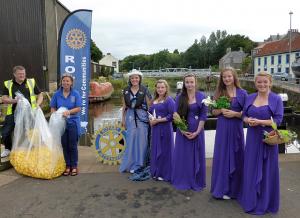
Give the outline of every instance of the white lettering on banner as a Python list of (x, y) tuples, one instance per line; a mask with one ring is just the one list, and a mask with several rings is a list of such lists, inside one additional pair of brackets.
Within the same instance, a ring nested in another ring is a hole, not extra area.
[[(68, 62), (75, 64), (74, 57), (75, 56), (65, 55), (65, 63), (70, 63)], [(75, 67), (73, 66), (66, 66), (65, 68), (65, 72), (68, 73), (72, 74), (73, 73), (75, 72)]]
[(66, 73), (70, 73), (71, 74), (75, 72), (75, 67), (73, 66), (67, 66), (66, 68), (65, 66), (65, 71)]
[(74, 58), (74, 56), (72, 56), (66, 55), (65, 58), (65, 63), (72, 62), (70, 63), (75, 63)]
[(86, 108), (85, 107), (87, 103), (87, 95), (86, 91), (87, 87), (87, 80), (86, 76), (87, 78), (86, 65), (86, 57), (82, 57), (81, 65), (82, 73), (82, 77), (81, 92), (82, 100), (81, 115), (85, 115), (86, 111)]
[(86, 108), (85, 107), (81, 107), (81, 115), (85, 115), (86, 112)]

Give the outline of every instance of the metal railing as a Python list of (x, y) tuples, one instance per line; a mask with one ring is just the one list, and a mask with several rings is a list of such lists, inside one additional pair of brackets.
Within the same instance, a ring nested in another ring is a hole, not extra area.
[[(285, 81), (277, 80), (273, 80), (273, 86), (277, 86), (287, 90), (292, 91), (299, 93), (300, 93), (300, 84), (297, 84), (295, 80)], [(241, 77), (238, 79), (242, 80), (247, 81), (254, 81), (254, 78), (252, 77)]]
[(166, 69), (152, 70), (140, 70), (143, 74), (144, 77), (181, 77), (187, 73), (193, 73), (198, 77), (208, 76), (212, 74), (211, 69), (198, 69), (180, 68), (164, 68)]

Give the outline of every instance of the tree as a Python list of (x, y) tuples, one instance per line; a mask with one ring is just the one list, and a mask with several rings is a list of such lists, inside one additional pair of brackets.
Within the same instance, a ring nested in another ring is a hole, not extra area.
[(103, 55), (101, 51), (97, 46), (93, 40), (91, 39), (90, 49), (91, 51), (91, 60), (98, 63), (100, 59), (101, 59)]
[(242, 72), (245, 73), (250, 73), (252, 62), (252, 58), (249, 56), (245, 58), (242, 63)]
[(237, 35), (230, 35), (226, 36), (226, 38), (221, 39), (216, 48), (216, 60), (218, 60), (222, 58), (226, 53), (226, 49), (229, 48), (233, 51), (241, 50), (239, 49), (242, 48), (244, 52), (250, 54), (252, 49), (256, 46), (256, 43), (251, 40), (247, 37), (243, 35), (235, 34)]
[(134, 68), (145, 70), (164, 68), (177, 68), (181, 67), (192, 68), (207, 68), (210, 66), (218, 66), (220, 58), (222, 58), (226, 53), (226, 49), (230, 47), (233, 50), (239, 50), (241, 46), (246, 53), (250, 54), (252, 49), (257, 45), (247, 37), (239, 34), (233, 35), (228, 35), (226, 31), (217, 30), (217, 31), (211, 33), (208, 39), (204, 36), (201, 37), (199, 42), (196, 38), (194, 42), (185, 52), (179, 53), (178, 49), (175, 49), (172, 54), (166, 49), (150, 55), (145, 55), (143, 54), (125, 57), (121, 65), (120, 69), (123, 71), (128, 71)]
[(188, 68), (190, 67), (193, 68), (198, 68), (199, 66), (200, 48), (197, 40), (195, 40), (193, 45), (189, 47), (183, 55), (183, 65)]

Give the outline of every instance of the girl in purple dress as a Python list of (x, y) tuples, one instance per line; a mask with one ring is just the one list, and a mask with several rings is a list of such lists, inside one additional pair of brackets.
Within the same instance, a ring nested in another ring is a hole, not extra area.
[(163, 80), (157, 80), (155, 87), (154, 99), (149, 111), (152, 115), (152, 119), (150, 119), (150, 124), (152, 128), (151, 145), (151, 151), (150, 168), (152, 177), (158, 180), (170, 181), (171, 177), (171, 156), (174, 145), (174, 141), (172, 123), (172, 116), (174, 112), (174, 107), (175, 103), (172, 97), (168, 96), (168, 92), (169, 88), (167, 81)]
[(188, 132), (180, 131), (178, 128), (176, 132), (175, 146), (172, 159), (172, 175), (171, 182), (174, 187), (181, 190), (186, 190), (191, 189), (197, 191), (201, 190), (206, 186), (205, 177), (206, 172), (205, 155), (204, 125), (207, 116), (207, 107), (201, 101), (206, 97), (202, 92), (196, 91), (197, 84), (195, 74), (188, 74), (183, 77), (184, 82), (183, 86), (182, 93), (177, 96), (175, 104), (175, 110), (179, 115), (187, 120), (188, 128)]
[(271, 130), (272, 117), (278, 126), (281, 122), (283, 117), (283, 104), (281, 98), (275, 93), (271, 92), (272, 76), (265, 72), (259, 72), (255, 78), (255, 85), (258, 92), (248, 96), (243, 110), (244, 122), (249, 125), (247, 132), (244, 161), (243, 186), (242, 196), (239, 201), (245, 212), (258, 215), (261, 215), (269, 212), (276, 213), (279, 208), (279, 178), (278, 155), (278, 145), (272, 146), (263, 143), (264, 131), (270, 132)]
[(212, 195), (216, 198), (230, 199), (231, 198), (237, 198), (241, 191), (244, 153), (244, 141), (243, 122), (241, 118), (243, 108), (247, 95), (246, 91), (241, 88), (235, 70), (232, 68), (226, 68), (221, 73), (216, 92), (214, 98), (217, 99), (222, 96), (225, 96), (231, 99), (231, 105), (229, 109), (213, 109), (212, 114), (218, 117), (216, 131), (216, 132), (212, 170), (211, 189)]

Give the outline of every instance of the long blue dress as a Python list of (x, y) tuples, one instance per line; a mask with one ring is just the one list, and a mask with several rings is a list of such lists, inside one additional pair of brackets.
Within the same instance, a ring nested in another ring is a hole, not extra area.
[[(270, 146), (263, 142), (264, 130), (270, 132), (272, 127), (266, 126), (267, 127), (260, 126), (252, 127), (248, 126), (246, 141), (244, 162), (243, 187), (242, 196), (239, 201), (245, 212), (258, 215), (261, 215), (269, 212), (276, 213), (279, 208), (279, 199), (280, 195), (279, 184), (280, 186), (279, 178), (278, 155), (278, 145)], [(257, 95), (257, 93), (248, 96), (243, 112), (245, 116), (264, 120), (272, 118), (278, 125), (281, 123), (283, 116), (283, 106), (281, 98), (277, 94), (270, 92), (268, 99), (268, 105), (257, 107), (253, 105), (253, 103)]]
[[(241, 191), (242, 181), (243, 166), (244, 154), (244, 141), (243, 122), (241, 118), (226, 118), (222, 114), (218, 116), (216, 131), (214, 150), (213, 163), (212, 168), (211, 191), (212, 195), (216, 198), (221, 198), (226, 195), (232, 198), (237, 198)], [(241, 89), (236, 89), (236, 97), (232, 98), (230, 110), (241, 112), (243, 109), (247, 95), (246, 91)]]
[[(146, 160), (147, 156), (148, 144), (149, 121), (147, 109), (146, 99), (145, 98), (141, 109), (127, 108), (126, 113), (125, 121), (126, 127), (125, 138), (126, 142), (126, 146), (122, 161), (118, 171), (123, 172), (134, 170), (134, 171), (145, 165)], [(146, 94), (149, 98), (152, 98), (148, 90)], [(135, 97), (131, 94), (130, 98), (132, 99)], [(135, 104), (134, 100), (131, 104)], [(136, 115), (135, 113), (136, 110)]]
[[(172, 173), (171, 184), (177, 189), (183, 190), (187, 190), (191, 189), (197, 191), (202, 190), (206, 185), (206, 180), (205, 182), (206, 174), (205, 151), (205, 147), (204, 128), (196, 138), (190, 140), (184, 136), (177, 128), (176, 134), (175, 145), (172, 160)], [(187, 119), (188, 127), (188, 131), (193, 132), (197, 130), (199, 122), (207, 120), (207, 108), (201, 101), (205, 98), (204, 94), (200, 92), (196, 92), (196, 103), (190, 104)], [(180, 94), (176, 99), (175, 110), (178, 111), (178, 105)]]
[(151, 106), (149, 110), (152, 115), (155, 109), (156, 118), (166, 118), (168, 122), (163, 122), (159, 123), (152, 127), (151, 140), (151, 151), (150, 168), (152, 177), (156, 177), (156, 178), (160, 177), (164, 179), (164, 181), (170, 181), (171, 177), (171, 156), (174, 145), (173, 129), (172, 124), (172, 117), (174, 112), (174, 108), (175, 104), (173, 99), (169, 95), (163, 103), (158, 103)]

